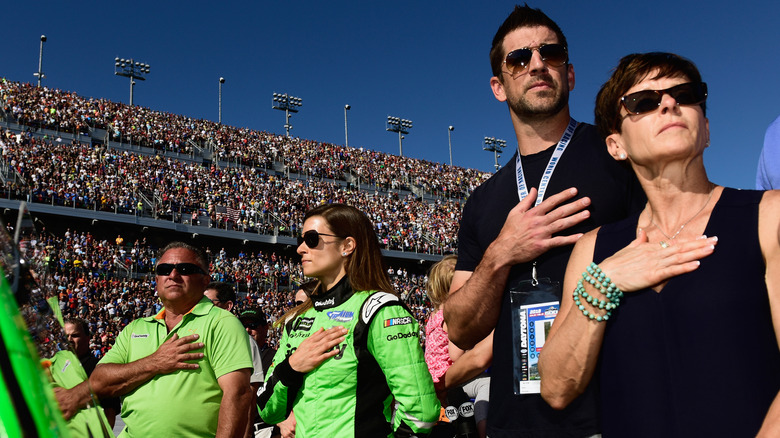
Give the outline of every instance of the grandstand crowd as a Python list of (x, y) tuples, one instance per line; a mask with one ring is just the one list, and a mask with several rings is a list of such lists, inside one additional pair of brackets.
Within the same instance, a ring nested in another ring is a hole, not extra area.
[[(131, 142), (149, 150), (150, 154), (84, 143), (3, 130), (0, 135), (3, 160), (8, 176), (0, 196), (52, 204), (141, 215), (187, 223), (266, 234), (295, 234), (305, 211), (323, 202), (345, 202), (370, 214), (385, 249), (442, 254), (457, 248), (456, 233), (462, 201), (486, 176), (483, 172), (371, 151), (258, 132), (112, 102), (102, 99), (87, 99), (72, 93), (3, 80), (0, 86), (0, 100), (5, 119), (33, 129), (43, 128), (65, 132), (88, 133), (95, 129), (106, 129), (113, 141)], [(177, 158), (177, 154), (193, 156), (207, 150), (211, 153), (212, 161)], [(268, 171), (275, 163), (281, 163), (284, 173)], [(220, 161), (239, 163), (234, 167), (218, 167)], [(306, 179), (287, 178), (291, 174), (305, 175)], [(424, 195), (411, 194), (413, 188)]]
[[(144, 241), (125, 242), (120, 235), (114, 241), (93, 238), (92, 233), (67, 230), (63, 235), (57, 236), (44, 229), (39, 233), (28, 237), (33, 258), (43, 259), (48, 268), (43, 280), (46, 290), (56, 291), (63, 318), (81, 318), (89, 323), (92, 335), (90, 346), (93, 355), (99, 359), (113, 344), (117, 334), (132, 320), (156, 314), (163, 307), (156, 295), (154, 268), (158, 250)], [(240, 293), (234, 311), (237, 315), (247, 308), (257, 306), (262, 308), (271, 324), (294, 305), (294, 295), (303, 279), (298, 261), (270, 252), (241, 252), (232, 256), (223, 248), (217, 251), (206, 248), (212, 280), (233, 284)], [(425, 339), (423, 327), (431, 309), (425, 290), (427, 276), (408, 273), (404, 268), (390, 267), (388, 271), (394, 287), (420, 323), (420, 339), (423, 344)], [(268, 336), (268, 343), (276, 349), (281, 332), (279, 328), (270, 326)]]

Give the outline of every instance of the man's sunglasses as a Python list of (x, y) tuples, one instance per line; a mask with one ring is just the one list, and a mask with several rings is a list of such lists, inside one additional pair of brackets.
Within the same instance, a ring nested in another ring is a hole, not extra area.
[(511, 51), (507, 54), (503, 63), (505, 64), (510, 75), (514, 76), (516, 74), (522, 73), (529, 65), (533, 55), (534, 50), (538, 51), (541, 58), (545, 63), (553, 67), (560, 67), (568, 62), (568, 55), (567, 48), (560, 44), (544, 44), (537, 47), (527, 47)]
[(258, 322), (243, 322), (243, 326), (251, 330), (255, 330), (262, 325)]
[(320, 241), (320, 236), (326, 236), (335, 237), (343, 239), (346, 238), (341, 236), (331, 234), (321, 233), (315, 230), (309, 230), (302, 235), (298, 237), (298, 243), (299, 247), (302, 243), (306, 243), (307, 247), (311, 248), (315, 248), (319, 245)]
[(658, 108), (661, 104), (664, 94), (667, 94), (675, 100), (678, 105), (696, 105), (705, 102), (708, 96), (706, 83), (702, 82), (688, 82), (663, 90), (643, 90), (626, 95), (621, 98), (621, 103), (629, 113), (636, 115), (651, 112)]
[(191, 263), (176, 263), (178, 264), (161, 263), (156, 266), (155, 271), (157, 275), (163, 276), (167, 276), (171, 274), (174, 269), (181, 275), (185, 276), (197, 274), (201, 274), (205, 275), (206, 273), (201, 267), (195, 264)]

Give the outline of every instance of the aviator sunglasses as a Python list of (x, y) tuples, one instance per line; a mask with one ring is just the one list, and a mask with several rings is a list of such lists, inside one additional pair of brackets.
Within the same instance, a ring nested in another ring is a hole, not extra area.
[(178, 263), (176, 264), (162, 263), (157, 265), (155, 269), (156, 274), (162, 276), (167, 276), (171, 274), (174, 268), (180, 275), (185, 276), (197, 274), (201, 274), (205, 275), (206, 273), (201, 267), (195, 264), (191, 263)]
[(705, 102), (708, 96), (706, 83), (702, 82), (688, 82), (663, 90), (644, 90), (628, 94), (621, 98), (621, 103), (629, 113), (636, 115), (653, 111), (658, 108), (661, 104), (664, 94), (667, 94), (675, 100), (678, 105), (696, 105)]
[(503, 62), (506, 66), (508, 71), (511, 75), (522, 73), (528, 66), (533, 55), (534, 50), (538, 51), (541, 58), (544, 62), (553, 67), (559, 67), (565, 64), (568, 60), (567, 48), (560, 44), (543, 44), (537, 47), (527, 47), (511, 51), (506, 56)]
[(320, 241), (320, 236), (326, 236), (335, 237), (343, 239), (346, 238), (341, 236), (331, 234), (321, 233), (315, 230), (309, 230), (302, 235), (298, 237), (298, 244), (300, 247), (301, 243), (306, 243), (307, 247), (314, 248), (318, 246)]

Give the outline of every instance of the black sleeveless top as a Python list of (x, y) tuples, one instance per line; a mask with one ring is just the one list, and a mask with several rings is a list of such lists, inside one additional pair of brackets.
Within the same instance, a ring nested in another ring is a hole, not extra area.
[[(714, 209), (705, 230), (706, 236), (718, 236), (718, 243), (713, 254), (703, 259), (698, 270), (671, 279), (659, 294), (650, 289), (627, 294), (606, 328), (600, 359), (603, 437), (753, 437), (759, 429), (770, 405), (780, 389), (780, 353), (771, 317), (765, 279), (765, 266), (758, 239), (758, 208), (763, 192), (734, 190), (726, 188)], [(621, 249), (635, 238), (638, 214), (625, 220), (602, 227), (596, 241), (594, 257), (596, 264)]]

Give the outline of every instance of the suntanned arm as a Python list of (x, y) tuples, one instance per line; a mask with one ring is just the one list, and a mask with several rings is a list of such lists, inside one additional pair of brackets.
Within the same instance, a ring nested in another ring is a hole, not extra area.
[(193, 350), (203, 348), (203, 343), (195, 342), (198, 338), (197, 334), (180, 338), (175, 333), (171, 338), (160, 346), (157, 351), (146, 357), (126, 364), (98, 363), (89, 379), (90, 383), (95, 394), (100, 398), (121, 396), (131, 391), (159, 374), (167, 374), (180, 369), (197, 369), (199, 364), (187, 362), (203, 358), (203, 353), (188, 353)]
[(473, 272), (456, 271), (453, 277), (450, 296), (444, 305), (444, 317), (449, 329), (449, 339), (456, 345), (465, 350), (471, 349), (491, 332), (498, 321), (501, 299), (511, 267), (517, 264), (531, 261), (552, 248), (575, 243), (582, 235), (552, 236), (590, 217), (589, 212), (583, 209), (590, 205), (590, 198), (583, 198), (568, 204), (560, 205), (577, 195), (577, 189), (571, 188), (549, 197), (537, 206), (533, 206), (537, 196), (536, 188), (532, 188), (527, 196), (510, 211), (499, 235), (487, 248), (479, 264)]
[[(69, 420), (74, 416), (82, 409), (86, 408), (89, 403), (92, 402), (88, 381), (85, 381), (69, 389), (65, 389), (61, 387), (55, 387), (54, 391), (56, 399), (65, 419)], [(111, 428), (113, 428), (115, 423), (117, 413), (114, 409), (103, 407), (106, 418)]]
[(58, 387), (54, 388), (55, 397), (66, 421), (69, 420), (88, 404), (91, 400), (90, 392), (88, 382), (85, 381), (69, 389)]
[[(584, 236), (577, 242), (568, 262), (559, 312), (551, 327), (542, 353), (539, 357), (539, 369), (542, 380), (541, 389), (542, 396), (554, 409), (562, 409), (584, 391), (594, 372), (602, 342), (606, 323), (594, 321), (584, 316), (574, 304), (572, 294), (581, 273), (593, 259), (593, 253), (597, 229)], [(561, 331), (560, 339), (556, 338), (557, 331)]]
[[(766, 283), (768, 292), (773, 323), (777, 338), (780, 342), (780, 191), (774, 190), (765, 193), (759, 207), (759, 239), (765, 260), (766, 272)], [(780, 436), (780, 393), (778, 393), (769, 409), (757, 437), (773, 437)]]
[(252, 401), (252, 395), (249, 381), (251, 373), (251, 369), (245, 368), (228, 373), (218, 378), (218, 383), (223, 392), (222, 400), (220, 405), (216, 438), (243, 437), (246, 431), (247, 424), (249, 421), (249, 408)]

